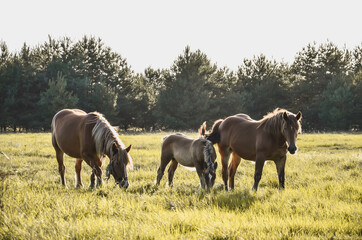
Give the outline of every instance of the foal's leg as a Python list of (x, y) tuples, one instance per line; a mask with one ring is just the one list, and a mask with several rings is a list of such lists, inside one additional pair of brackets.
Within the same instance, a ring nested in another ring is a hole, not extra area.
[(177, 170), (178, 162), (176, 160), (172, 160), (170, 165), (168, 169), (168, 185), (171, 187), (173, 184), (173, 179), (176, 168)]
[(279, 160), (275, 162), (277, 170), (279, 183), (279, 189), (283, 189), (286, 187), (284, 186), (285, 180), (285, 169), (286, 159), (286, 155)]
[(81, 175), (82, 161), (84, 161), (80, 158), (77, 158), (75, 164), (75, 170), (76, 174), (75, 179), (76, 180), (75, 185), (76, 188), (81, 187), (83, 187), (83, 184), (81, 179)]
[(166, 166), (168, 165), (171, 160), (171, 158), (170, 157), (166, 157), (161, 155), (161, 160), (160, 165), (158, 169), (157, 174), (156, 185), (159, 185), (162, 178), (163, 177)]
[(222, 168), (222, 175), (224, 183), (225, 189), (226, 190), (228, 190), (228, 163), (230, 155), (230, 151), (227, 146), (221, 146), (219, 143), (218, 148), (219, 146), (219, 152), (221, 156)]
[(240, 163), (241, 158), (235, 153), (233, 153), (232, 156), (232, 160), (230, 165), (228, 169), (229, 175), (229, 187), (230, 189), (234, 189), (234, 179), (236, 171)]
[(206, 180), (204, 174), (204, 169), (202, 164), (195, 164), (195, 167), (200, 180), (201, 187), (204, 189), (208, 188), (207, 187)]
[(263, 154), (259, 153), (257, 153), (255, 167), (254, 181), (253, 190), (257, 191), (258, 185), (261, 178), (264, 165), (265, 161), (265, 158)]

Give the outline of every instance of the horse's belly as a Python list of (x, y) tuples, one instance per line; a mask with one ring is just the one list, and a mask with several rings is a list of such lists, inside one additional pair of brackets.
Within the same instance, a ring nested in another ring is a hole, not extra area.
[(76, 158), (81, 158), (81, 156), (79, 144), (75, 143), (73, 142), (75, 141), (70, 141), (72, 142), (65, 142), (62, 144), (60, 144), (58, 143), (59, 148), (66, 154), (71, 157)]
[(256, 155), (255, 146), (250, 145), (250, 143), (239, 143), (232, 146), (231, 147), (232, 151), (240, 157), (246, 160), (250, 160), (255, 161), (256, 157)]
[(174, 159), (180, 164), (187, 167), (193, 167), (195, 166), (193, 160), (192, 162), (192, 157), (185, 154), (181, 152), (176, 152), (178, 151), (174, 152)]
[(55, 138), (58, 146), (63, 152), (71, 157), (76, 158), (81, 158), (80, 143), (79, 136), (76, 134), (74, 134), (75, 130), (74, 132), (68, 132), (62, 133), (64, 132), (59, 132), (55, 134)]
[(240, 152), (235, 152), (238, 156), (246, 160), (255, 161), (256, 157), (256, 154), (254, 153), (246, 152), (238, 151)]

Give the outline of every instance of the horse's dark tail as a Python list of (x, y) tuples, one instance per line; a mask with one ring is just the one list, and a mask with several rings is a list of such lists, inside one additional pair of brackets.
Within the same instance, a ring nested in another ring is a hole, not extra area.
[(206, 162), (207, 168), (207, 172), (210, 173), (215, 171), (214, 164), (214, 159), (212, 159), (212, 155), (214, 150), (212, 142), (208, 140), (207, 139), (205, 144), (204, 151), (204, 161)]
[(212, 127), (211, 132), (207, 132), (206, 129), (206, 122), (203, 123), (199, 129), (199, 133), (200, 135), (205, 137), (208, 140), (212, 142), (212, 144), (216, 144), (216, 143), (220, 142), (220, 137), (219, 130), (218, 130), (221, 123), (222, 123), (223, 119), (218, 119), (220, 120), (215, 121)]

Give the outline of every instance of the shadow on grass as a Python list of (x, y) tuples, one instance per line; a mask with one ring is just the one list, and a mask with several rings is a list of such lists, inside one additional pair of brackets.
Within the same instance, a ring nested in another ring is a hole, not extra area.
[(127, 188), (127, 192), (135, 194), (135, 193), (140, 194), (148, 194), (152, 195), (153, 194), (157, 191), (159, 187), (152, 183), (148, 183), (144, 185), (134, 186), (133, 186), (128, 189)]
[(2, 181), (6, 178), (13, 175), (16, 175), (16, 172), (10, 171), (4, 171), (0, 169), (0, 180)]
[(227, 191), (220, 192), (217, 194), (213, 194), (208, 200), (210, 204), (218, 208), (228, 210), (237, 210), (244, 211), (250, 208), (254, 203), (257, 199), (256, 194), (250, 190), (244, 189), (246, 190), (238, 191), (233, 191), (225, 192)]

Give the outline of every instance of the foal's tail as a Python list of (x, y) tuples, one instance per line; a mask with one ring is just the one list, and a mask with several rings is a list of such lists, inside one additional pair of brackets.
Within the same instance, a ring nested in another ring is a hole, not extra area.
[(199, 133), (202, 137), (203, 136), (213, 144), (220, 142), (220, 138), (219, 129), (220, 124), (223, 122), (223, 119), (218, 119), (220, 120), (215, 121), (212, 127), (211, 132), (206, 131), (206, 122), (203, 123), (199, 129)]

